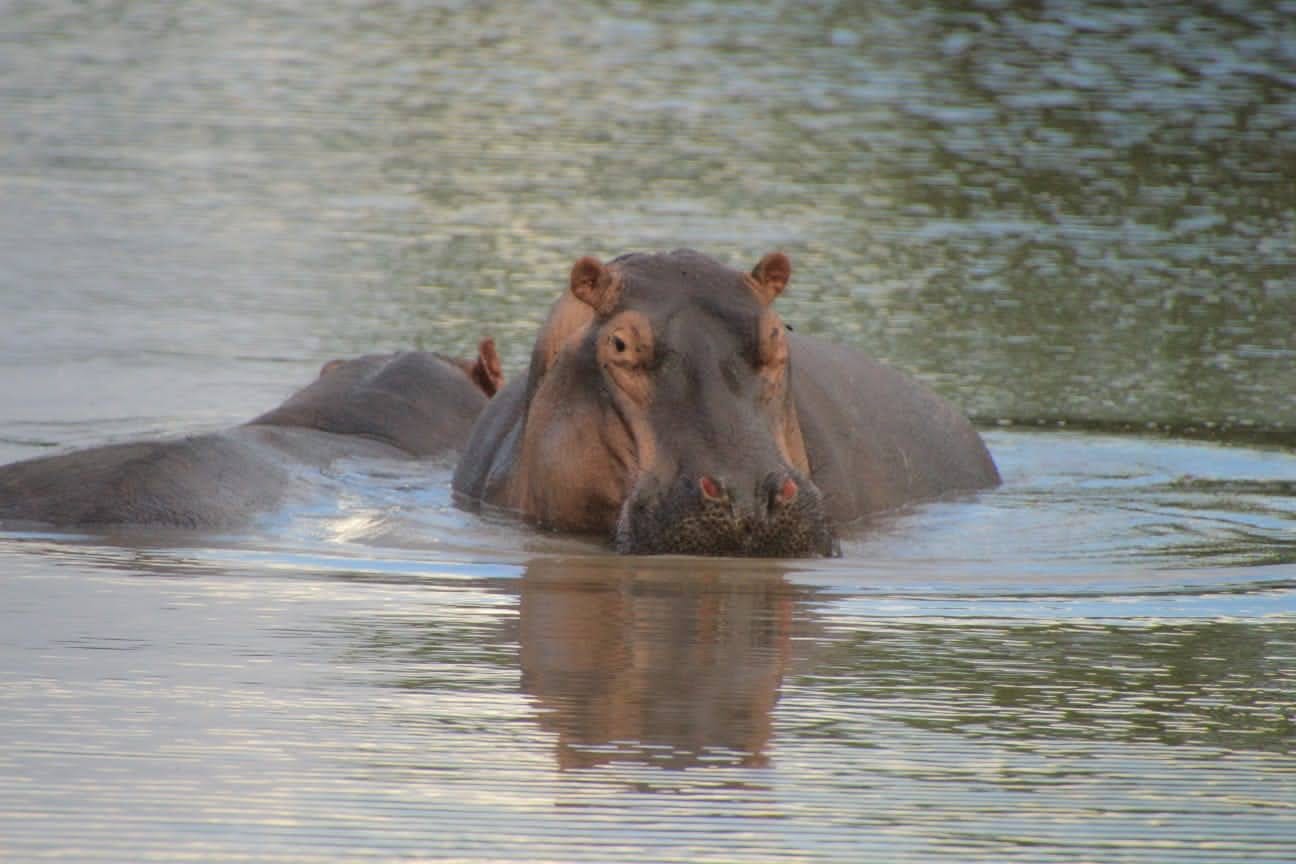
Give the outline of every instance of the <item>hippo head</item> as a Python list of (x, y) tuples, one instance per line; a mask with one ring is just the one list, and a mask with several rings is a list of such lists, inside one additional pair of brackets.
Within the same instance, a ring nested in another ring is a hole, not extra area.
[(795, 557), (836, 551), (819, 490), (811, 480), (806, 450), (789, 386), (789, 352), (785, 326), (771, 305), (788, 283), (791, 265), (783, 253), (767, 254), (750, 274), (735, 271), (691, 250), (663, 254), (631, 254), (605, 264), (587, 256), (574, 264), (569, 290), (554, 306), (534, 348), (528, 383), (519, 480), (524, 508), (540, 523), (567, 530), (608, 531), (621, 552), (639, 554), (670, 553)]

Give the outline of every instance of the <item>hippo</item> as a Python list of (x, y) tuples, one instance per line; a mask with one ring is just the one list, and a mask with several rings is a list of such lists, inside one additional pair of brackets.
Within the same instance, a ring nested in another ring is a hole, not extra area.
[(765, 255), (749, 273), (734, 270), (694, 250), (623, 255), (606, 264), (593, 257), (580, 258), (571, 269), (568, 287), (553, 304), (534, 344), (527, 375), (506, 385), (479, 416), (453, 477), (453, 488), (463, 507), (501, 507), (544, 529), (604, 535), (620, 553), (799, 557), (839, 555), (838, 532), (872, 515), (918, 501), (999, 484), (999, 473), (982, 439), (962, 413), (918, 382), (852, 349), (791, 332), (771, 306), (791, 279), (791, 261), (780, 251)]
[(324, 469), (337, 459), (357, 457), (437, 459), (463, 447), (475, 419), (504, 380), (493, 342), (484, 339), (473, 362), (422, 351), (369, 355), (326, 363), (316, 380), (274, 409), (232, 429), (171, 439), (114, 444), (0, 466), (0, 524), (71, 526), (144, 525), (208, 529), (235, 529), (311, 486), (301, 469)]

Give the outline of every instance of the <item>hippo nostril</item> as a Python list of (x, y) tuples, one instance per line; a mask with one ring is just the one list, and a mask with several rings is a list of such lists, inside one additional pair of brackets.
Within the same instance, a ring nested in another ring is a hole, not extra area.
[(723, 499), (724, 494), (722, 485), (716, 480), (708, 475), (703, 475), (699, 481), (699, 488), (704, 499), (711, 501), (719, 501)]
[(791, 504), (797, 497), (800, 491), (797, 483), (791, 475), (785, 475), (780, 478), (778, 475), (770, 475), (766, 480), (764, 486), (764, 498), (767, 514), (772, 515)]

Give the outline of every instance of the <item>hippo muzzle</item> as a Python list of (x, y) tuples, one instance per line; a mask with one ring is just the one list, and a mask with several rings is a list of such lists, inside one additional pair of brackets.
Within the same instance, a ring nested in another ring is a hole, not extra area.
[(771, 557), (835, 556), (840, 550), (825, 513), (821, 492), (808, 478), (791, 469), (768, 473), (754, 483), (729, 482), (711, 474), (682, 474), (667, 484), (650, 477), (638, 483), (620, 511), (615, 534), (616, 549), (623, 554), (672, 554)]

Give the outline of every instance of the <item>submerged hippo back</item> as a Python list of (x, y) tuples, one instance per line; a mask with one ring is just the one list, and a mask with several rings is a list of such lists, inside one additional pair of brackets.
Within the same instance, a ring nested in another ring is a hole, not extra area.
[(793, 392), (813, 478), (823, 494), (825, 511), (839, 527), (871, 514), (955, 492), (992, 487), (1000, 481), (997, 468), (979, 435), (961, 411), (913, 379), (850, 348), (795, 334), (790, 337)]
[(232, 430), (177, 439), (116, 444), (0, 466), (0, 522), (72, 526), (141, 524), (205, 529), (235, 527), (246, 523), (250, 514), (279, 504), (290, 486), (291, 477), (273, 451)]
[(318, 379), (277, 408), (244, 425), (222, 431), (174, 439), (115, 444), (0, 466), (0, 524), (35, 523), (60, 526), (89, 525), (160, 525), (209, 529), (236, 528), (292, 498), (312, 494), (311, 470), (324, 468), (339, 458), (366, 457), (393, 458), (431, 458), (461, 448), (474, 421), (501, 380), (493, 346), (487, 340), (475, 362), (454, 360), (426, 352), (374, 355), (327, 364)]
[(276, 408), (252, 420), (249, 425), (268, 425), (307, 428), (336, 434), (363, 436), (386, 442), (416, 457), (427, 458), (461, 448), (489, 397), (472, 377), (471, 365), (429, 352), (403, 352), (389, 355), (370, 355), (326, 365), (318, 379)]

